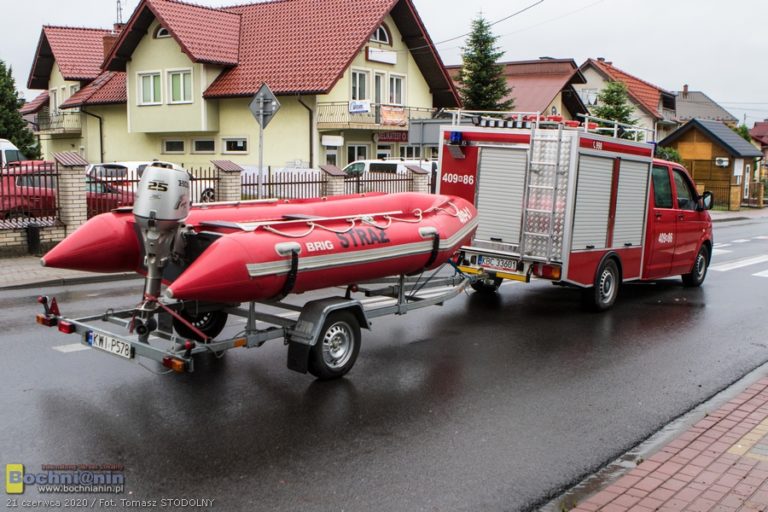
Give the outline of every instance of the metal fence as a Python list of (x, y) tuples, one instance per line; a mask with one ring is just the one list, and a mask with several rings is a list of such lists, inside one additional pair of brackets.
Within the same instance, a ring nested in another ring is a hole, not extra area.
[(730, 185), (724, 184), (706, 183), (704, 187), (705, 189), (713, 194), (713, 210), (729, 210), (730, 204), (730, 193), (731, 189)]
[[(325, 194), (326, 179), (324, 174), (318, 171), (303, 171), (299, 172), (290, 172), (268, 173), (263, 177), (261, 198), (273, 198), (286, 199), (319, 197)], [(258, 199), (258, 174), (242, 174), (241, 178), (242, 200)]]
[[(87, 214), (89, 218), (99, 214), (107, 212), (117, 207), (133, 205), (142, 173), (147, 165), (140, 165), (136, 169), (116, 166), (92, 167), (86, 175)], [(190, 186), (190, 194), (193, 203), (199, 203), (212, 202), (216, 200), (216, 190), (219, 185), (220, 179), (218, 168), (187, 168), (191, 175)]]
[(23, 228), (33, 222), (39, 225), (53, 225), (59, 217), (59, 211), (56, 198), (58, 193), (58, 173), (54, 163), (37, 163), (31, 164), (13, 164), (0, 168), (0, 229), (12, 229)]
[(345, 193), (349, 194), (371, 192), (375, 191), (389, 193), (407, 192), (413, 190), (413, 177), (409, 174), (403, 174), (380, 172), (370, 172), (366, 173), (345, 177)]

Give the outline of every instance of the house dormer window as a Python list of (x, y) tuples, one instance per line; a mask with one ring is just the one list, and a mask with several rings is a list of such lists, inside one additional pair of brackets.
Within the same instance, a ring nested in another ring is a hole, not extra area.
[(391, 38), (387, 29), (385, 25), (381, 24), (374, 32), (369, 41), (376, 42), (387, 44), (391, 44)]
[(161, 26), (159, 26), (156, 30), (154, 36), (157, 39), (162, 38), (166, 38), (171, 37), (170, 32), (165, 28)]

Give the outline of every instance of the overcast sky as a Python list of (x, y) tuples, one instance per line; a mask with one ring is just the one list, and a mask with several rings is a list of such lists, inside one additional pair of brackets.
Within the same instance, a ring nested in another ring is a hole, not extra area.
[[(643, 0), (544, 0), (523, 13), (500, 22), (493, 27), (505, 60), (527, 60), (545, 56), (575, 59), (579, 65), (588, 57), (604, 57), (618, 67), (670, 91), (679, 91), (686, 82), (692, 90), (702, 90), (743, 122), (745, 114), (748, 125), (768, 117), (768, 69), (764, 63), (768, 39), (764, 26), (768, 17), (768, 0)], [(2, 0), (3, 6), (0, 18), (0, 58), (13, 67), (18, 89), (29, 99), (35, 94), (25, 87), (42, 24), (97, 27), (109, 27), (116, 20), (116, 0)], [(441, 42), (469, 32), (470, 20), (480, 12), (492, 23), (540, 1), (533, 0), (413, 0), (445, 63), (458, 65), (463, 39)], [(202, 5), (218, 6), (242, 3), (248, 0), (197, 0)], [(128, 19), (140, 0), (123, 0), (123, 17)]]

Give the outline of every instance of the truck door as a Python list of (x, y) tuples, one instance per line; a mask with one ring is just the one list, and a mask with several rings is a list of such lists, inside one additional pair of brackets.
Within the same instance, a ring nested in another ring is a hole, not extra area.
[(676, 234), (674, 244), (675, 248), (670, 274), (680, 274), (689, 272), (693, 265), (704, 225), (700, 213), (696, 209), (698, 195), (685, 172), (673, 167), (672, 171), (675, 190), (676, 210)]
[(652, 168), (652, 190), (650, 197), (652, 204), (649, 209), (648, 224), (646, 238), (646, 253), (643, 277), (648, 278), (664, 277), (669, 275), (672, 265), (675, 246), (674, 242), (676, 227), (676, 218), (677, 212), (674, 208), (673, 195), (669, 166), (656, 164)]

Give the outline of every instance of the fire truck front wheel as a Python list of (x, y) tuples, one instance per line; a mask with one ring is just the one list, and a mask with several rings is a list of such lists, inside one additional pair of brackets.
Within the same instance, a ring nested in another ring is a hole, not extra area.
[(707, 272), (709, 261), (709, 252), (707, 246), (702, 246), (699, 251), (695, 260), (691, 273), (681, 275), (684, 286), (691, 287), (698, 287), (704, 282)]
[(612, 258), (607, 258), (601, 264), (596, 274), (594, 286), (590, 288), (584, 289), (583, 294), (584, 303), (590, 309), (597, 311), (604, 311), (611, 308), (614, 304), (618, 295), (621, 282), (621, 278), (617, 262)]

